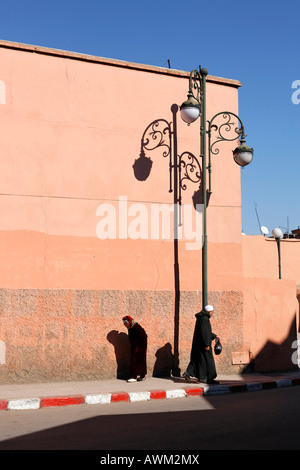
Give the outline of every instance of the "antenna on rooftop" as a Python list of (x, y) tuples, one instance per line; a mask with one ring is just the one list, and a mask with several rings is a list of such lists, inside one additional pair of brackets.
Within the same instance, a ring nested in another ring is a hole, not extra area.
[(280, 228), (284, 228), (286, 230), (287, 238), (291, 238), (289, 236), (289, 217), (287, 217), (287, 227), (280, 226)]
[(260, 223), (259, 217), (257, 209), (257, 204), (258, 203), (254, 202), (255, 206), (255, 210), (258, 222), (259, 227), (261, 234), (263, 234), (262, 227)]
[(258, 213), (257, 207), (257, 203), (255, 201), (254, 205), (255, 203), (255, 210), (258, 222), (259, 227), (261, 234), (265, 236), (269, 234), (269, 230), (266, 226), (262, 225), (261, 225)]

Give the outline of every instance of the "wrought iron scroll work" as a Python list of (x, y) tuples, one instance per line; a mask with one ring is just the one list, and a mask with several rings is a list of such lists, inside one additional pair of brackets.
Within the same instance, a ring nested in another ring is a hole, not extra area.
[[(219, 148), (214, 146), (218, 143), (224, 141), (235, 141), (238, 137), (245, 138), (244, 129), (241, 119), (237, 115), (231, 112), (224, 111), (217, 114), (209, 122), (209, 126), (207, 132), (209, 136), (209, 152), (215, 155), (219, 154)], [(240, 125), (240, 127), (235, 127), (234, 131), (236, 135), (232, 136), (225, 135), (225, 133), (231, 132), (235, 124), (234, 120), (233, 122), (231, 117), (235, 117)], [(218, 126), (215, 124), (213, 124), (214, 120), (221, 115), (225, 121), (225, 122)], [(215, 141), (211, 144), (211, 131), (214, 130), (217, 132), (217, 137)]]
[(148, 125), (143, 134), (141, 141), (141, 155), (145, 155), (145, 151), (153, 151), (159, 148), (162, 148), (162, 156), (165, 158), (169, 157), (170, 184), (169, 192), (172, 192), (172, 177), (171, 173), (172, 165), (172, 151), (171, 134), (172, 136), (171, 125), (164, 119), (157, 119)]
[[(179, 157), (179, 195), (178, 199), (179, 205), (181, 208), (182, 201), (181, 190), (187, 190), (187, 182), (189, 181), (193, 183), (200, 183), (202, 178), (202, 170), (199, 162), (197, 158), (189, 151), (184, 151)], [(182, 226), (181, 209), (179, 212), (179, 225)]]
[(201, 96), (202, 92), (201, 85), (202, 82), (200, 74), (195, 68), (190, 74), (189, 81), (189, 94), (191, 94), (196, 100), (200, 105), (201, 100)]
[[(163, 152), (163, 156), (166, 157), (171, 154), (171, 147), (170, 136), (171, 132), (170, 125), (167, 121), (163, 119), (159, 119), (154, 121), (146, 128), (142, 137), (141, 145), (143, 149), (150, 151), (154, 150), (159, 147), (165, 147), (165, 150)], [(166, 142), (166, 137), (168, 137), (168, 142)]]
[(190, 181), (193, 183), (198, 183), (201, 179), (201, 167), (199, 161), (191, 152), (187, 151), (182, 153), (179, 157), (179, 176), (180, 188), (185, 191), (187, 188), (185, 180)]
[[(208, 123), (208, 128), (207, 132), (208, 136), (208, 146), (209, 156), (207, 169), (209, 174), (209, 194), (213, 193), (212, 192), (211, 187), (211, 174), (212, 170), (211, 159), (211, 154), (215, 155), (219, 155), (219, 147), (214, 147), (223, 141), (234, 141), (238, 138), (245, 139), (244, 127), (242, 122), (238, 115), (232, 112), (224, 111), (216, 114)], [(222, 116), (225, 121), (221, 125), (217, 126), (214, 122), (219, 116)], [(211, 144), (211, 136), (212, 130), (217, 132), (216, 140)], [(238, 122), (237, 128), (235, 123), (232, 119), (232, 117), (236, 118)], [(230, 133), (234, 129), (234, 134), (227, 135), (224, 133)]]
[[(186, 182), (190, 181), (193, 183), (199, 183), (201, 180), (201, 176), (202, 172), (200, 164), (197, 158), (190, 151), (184, 151), (179, 157), (179, 199), (178, 201), (181, 206), (181, 190), (186, 190), (187, 188)], [(189, 81), (189, 91), (188, 96), (192, 96), (201, 105), (201, 99), (203, 91), (202, 88), (201, 67), (199, 67), (200, 73), (197, 69), (193, 69), (190, 74)]]

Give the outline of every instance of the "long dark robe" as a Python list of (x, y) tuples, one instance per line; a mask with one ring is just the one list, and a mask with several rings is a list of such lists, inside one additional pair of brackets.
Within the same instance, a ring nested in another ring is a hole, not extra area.
[[(196, 321), (193, 338), (191, 353), (190, 358), (190, 362), (187, 369), (187, 373), (201, 381), (212, 380), (216, 378), (217, 374), (211, 344), (212, 340), (216, 338), (216, 335), (212, 332), (209, 314), (203, 311), (196, 314)], [(209, 350), (204, 349), (209, 346)]]
[(129, 339), (131, 344), (131, 378), (137, 378), (139, 375), (142, 379), (147, 373), (147, 365), (146, 361), (147, 343), (147, 335), (145, 331), (138, 323), (134, 323), (134, 325), (130, 328), (128, 330)]

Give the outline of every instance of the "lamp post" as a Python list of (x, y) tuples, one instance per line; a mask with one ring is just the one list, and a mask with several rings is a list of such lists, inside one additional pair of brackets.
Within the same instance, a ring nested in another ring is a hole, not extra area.
[(283, 232), (279, 229), (281, 228), (274, 228), (272, 232), (272, 234), (276, 240), (277, 244), (278, 252), (278, 259), (279, 275), (279, 279), (281, 279), (281, 257), (280, 242), (283, 237)]
[[(239, 136), (240, 144), (233, 152), (233, 158), (236, 163), (243, 167), (247, 165), (252, 161), (253, 155), (253, 149), (246, 145), (244, 127), (240, 118), (232, 112), (224, 111), (216, 114), (210, 121), (206, 122), (206, 80), (208, 73), (207, 69), (199, 67), (199, 71), (195, 69), (191, 71), (189, 79), (189, 87), (187, 99), (181, 106), (180, 109), (182, 119), (189, 125), (195, 121), (200, 117), (200, 157), (202, 160), (202, 179), (203, 227), (202, 266), (202, 309), (207, 305), (208, 290), (207, 285), (207, 181), (207, 169), (209, 176), (209, 194), (211, 194), (211, 174), (212, 170), (211, 159), (211, 154), (219, 154), (219, 149), (214, 146), (219, 142), (224, 141), (235, 141)], [(223, 134), (231, 129), (234, 124), (231, 120), (232, 116), (238, 120), (239, 127), (234, 129), (236, 134), (233, 139)], [(227, 121), (220, 126), (215, 125), (215, 119), (221, 115)], [(211, 142), (211, 134), (212, 130), (218, 131), (217, 141)], [(208, 150), (208, 165), (207, 162), (207, 148)]]

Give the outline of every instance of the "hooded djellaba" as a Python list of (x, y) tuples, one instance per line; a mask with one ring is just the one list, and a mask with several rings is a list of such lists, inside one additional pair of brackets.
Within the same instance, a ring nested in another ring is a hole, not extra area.
[(131, 368), (130, 377), (127, 382), (133, 382), (137, 381), (144, 380), (147, 373), (147, 364), (146, 360), (147, 346), (147, 335), (145, 331), (141, 325), (133, 320), (133, 318), (127, 315), (122, 319), (124, 324), (128, 330), (128, 335), (131, 346)]
[(210, 318), (213, 312), (213, 307), (208, 305), (205, 309), (195, 315), (196, 319), (190, 358), (190, 362), (185, 373), (183, 375), (188, 382), (191, 382), (191, 377), (197, 378), (199, 382), (202, 382), (210, 384), (215, 384), (220, 383), (214, 379), (218, 376), (217, 375), (211, 344), (214, 339), (218, 338), (212, 331), (210, 320)]

